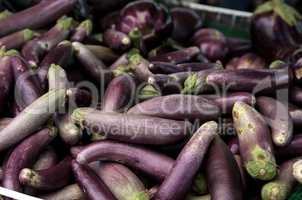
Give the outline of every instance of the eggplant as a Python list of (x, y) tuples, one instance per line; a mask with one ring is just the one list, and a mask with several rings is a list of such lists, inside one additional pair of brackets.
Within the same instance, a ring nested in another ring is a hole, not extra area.
[(72, 185), (67, 186), (62, 189), (55, 192), (40, 196), (40, 198), (47, 200), (85, 200), (86, 198), (84, 193), (80, 187), (76, 184), (72, 184)]
[(51, 90), (62, 89), (67, 90), (68, 86), (68, 82), (67, 75), (65, 71), (61, 66), (53, 64), (52, 64), (49, 69), (48, 74), (48, 82), (49, 90)]
[(36, 100), (32, 104), (27, 107), (17, 116), (3, 129), (0, 132), (0, 151), (2, 151), (13, 145), (17, 143), (37, 130), (52, 116), (53, 112), (60, 109), (64, 105), (65, 101), (65, 95), (66, 91), (61, 89), (59, 90), (53, 90), (47, 93)]
[(131, 45), (131, 41), (127, 34), (124, 33), (114, 29), (109, 29), (104, 32), (103, 39), (105, 44), (112, 49), (117, 51), (122, 52), (130, 48)]
[(30, 167), (38, 156), (41, 151), (56, 137), (56, 132), (54, 127), (48, 128), (43, 129), (31, 136), (22, 141), (20, 144), (18, 144), (10, 154), (8, 158), (5, 162), (4, 171), (4, 175), (2, 183), (3, 187), (15, 191), (22, 192), (22, 188), (19, 182), (18, 176), (21, 170), (26, 167)]
[(147, 84), (141, 88), (139, 88), (138, 95), (139, 100), (143, 101), (146, 100), (151, 99), (155, 97), (161, 96), (162, 95), (159, 87), (158, 89), (157, 87), (150, 84)]
[(299, 108), (299, 107), (289, 104), (288, 107), (289, 112), (290, 116), (292, 119), (294, 125), (294, 129), (297, 130), (302, 127), (302, 109)]
[[(196, 131), (192, 137), (184, 147), (178, 156), (172, 169), (170, 173), (160, 186), (154, 198), (160, 200), (180, 200), (184, 199), (186, 195), (190, 188), (196, 174), (202, 163), (209, 146), (217, 133), (218, 129), (217, 123), (213, 121), (205, 123)], [(190, 168), (190, 170), (187, 169)]]
[(228, 52), (228, 47), (227, 42), (225, 37), (222, 33), (217, 30), (209, 28), (203, 28), (196, 31), (191, 39), (193, 45), (199, 47), (201, 52), (205, 57), (211, 61), (215, 62), (218, 60), (224, 60), (224, 59)]
[(226, 144), (218, 137), (216, 137), (210, 147), (207, 156), (205, 165), (206, 171), (206, 176), (211, 197), (211, 200), (239, 200), (243, 199), (243, 193), (242, 182), (240, 172), (240, 170), (232, 153), (228, 148)]
[(261, 96), (257, 98), (257, 104), (259, 112), (264, 116), (266, 121), (269, 125), (271, 127), (271, 131), (273, 143), (277, 146), (285, 146), (291, 141), (293, 134), (293, 122), (290, 116), (287, 106), (281, 102), (275, 99), (270, 97)]
[(150, 199), (145, 187), (139, 178), (131, 171), (126, 167), (120, 164), (114, 163), (101, 163), (95, 170), (95, 171), (98, 175), (104, 182), (113, 194), (118, 200), (125, 200), (142, 199), (146, 200)]
[(302, 106), (302, 89), (298, 87), (292, 87), (290, 91), (290, 101), (299, 106)]
[(186, 43), (187, 38), (190, 38), (197, 29), (201, 27), (203, 23), (201, 17), (193, 10), (188, 8), (176, 7), (172, 9), (171, 8), (171, 12), (173, 23), (173, 25), (172, 38), (177, 41)]
[(75, 0), (56, 0), (52, 1), (41, 1), (41, 3), (17, 13), (10, 16), (0, 21), (0, 37), (4, 36), (13, 32), (19, 31), (23, 29), (29, 28), (31, 29), (40, 28), (56, 20), (65, 14), (69, 13), (74, 7), (77, 1)]
[(93, 28), (93, 24), (91, 20), (88, 19), (84, 21), (80, 23), (81, 24), (77, 27), (70, 40), (73, 42), (83, 42), (91, 33)]
[(100, 135), (104, 139), (112, 139), (131, 143), (142, 144), (150, 144), (157, 145), (172, 144), (182, 140), (189, 135), (192, 128), (192, 124), (187, 121), (178, 121), (161, 118), (142, 115), (130, 114), (107, 113), (90, 108), (79, 108), (74, 110), (71, 116), (72, 120), (76, 123), (80, 125), (88, 131), (88, 132)]
[(246, 53), (237, 60), (236, 59), (236, 64), (233, 66), (235, 70), (236, 69), (262, 69), (266, 68), (266, 65), (265, 60), (256, 54), (252, 53)]
[(297, 157), (302, 155), (302, 145), (301, 147), (302, 141), (302, 135), (300, 134), (296, 134), (298, 135), (294, 135), (292, 140), (287, 146), (283, 147), (279, 147), (275, 149), (276, 154), (277, 158), (281, 158), (285, 159)]
[(173, 166), (174, 160), (169, 157), (151, 150), (144, 148), (144, 147), (121, 143), (108, 140), (106, 141), (100, 141), (89, 145), (84, 147), (74, 147), (70, 150), (72, 154), (80, 164), (87, 164), (98, 160), (113, 161), (121, 163), (145, 173), (145, 174), (149, 175), (154, 179), (159, 181), (163, 181), (168, 175)]
[(232, 113), (233, 116), (234, 126), (238, 135), (240, 152), (244, 165), (249, 175), (256, 179), (263, 180), (271, 180), (277, 175), (276, 163), (273, 151), (273, 147), (272, 142), (270, 136), (270, 132), (266, 122), (259, 112), (250, 106), (242, 102), (235, 102)]
[(155, 117), (159, 117), (163, 118), (179, 120), (194, 119), (199, 119), (204, 122), (209, 120), (213, 120), (217, 119), (220, 115), (220, 111), (219, 107), (215, 105), (214, 101), (205, 98), (200, 96), (186, 95), (177, 94), (175, 95), (170, 95), (159, 97), (155, 97), (151, 99), (138, 104), (131, 108), (127, 113), (132, 114), (147, 115)]
[(109, 200), (116, 200), (116, 199), (105, 184), (103, 182), (89, 167), (82, 165), (78, 164), (77, 162), (73, 160), (72, 163), (72, 169), (78, 183), (82, 189), (87, 195), (91, 200), (96, 200), (100, 199)]
[(135, 95), (134, 93), (136, 90), (136, 80), (130, 75), (125, 74), (127, 75), (122, 75), (115, 78), (111, 81), (107, 87), (102, 104), (102, 110), (105, 112), (122, 112), (128, 110), (129, 107), (132, 106), (134, 99)]
[(17, 49), (21, 47), (27, 42), (38, 36), (38, 33), (35, 32), (29, 29), (25, 29), (20, 31), (19, 31), (1, 38), (0, 39), (0, 46), (5, 46), (6, 50), (13, 49)]
[(261, 195), (263, 200), (273, 200), (271, 199), (285, 200), (289, 197), (292, 191), (297, 184), (297, 183), (293, 175), (293, 168), (294, 164), (297, 159), (293, 159), (285, 162), (281, 164), (278, 175), (274, 180), (270, 182), (265, 184), (262, 188)]
[(53, 148), (47, 148), (40, 154), (33, 166), (33, 169), (36, 170), (42, 170), (47, 169), (53, 166), (57, 163), (58, 157), (56, 153)]
[(72, 157), (68, 156), (60, 162), (58, 164), (47, 169), (41, 170), (35, 170), (28, 168), (26, 168), (22, 169), (19, 175), (19, 180), (22, 185), (31, 187), (32, 188), (39, 190), (45, 191), (49, 191), (63, 188), (64, 187), (68, 185), (72, 172), (71, 167), (71, 163)]
[(242, 185), (242, 189), (243, 191), (247, 191), (247, 181), (246, 172), (243, 165), (241, 156), (240, 155), (236, 155), (232, 152), (234, 156), (236, 162), (240, 172), (241, 179)]
[[(11, 57), (9, 56), (0, 57), (0, 87), (1, 91), (0, 96), (0, 111), (2, 112), (8, 99), (9, 95), (10, 92), (13, 87), (13, 72), (11, 68)], [(1, 51), (0, 53), (1, 55)]]
[(292, 175), (297, 182), (301, 183), (302, 181), (302, 175), (301, 173), (302, 161), (300, 157), (299, 158), (294, 160), (296, 161), (292, 163), (292, 174), (289, 175)]
[(148, 78), (153, 76), (154, 75), (149, 69), (150, 62), (142, 57), (140, 54), (134, 52), (128, 55), (129, 65), (129, 66), (131, 70), (134, 74), (137, 79), (142, 82), (144, 81), (148, 81)]
[(24, 45), (22, 49), (22, 54), (26, 61), (27, 60), (30, 64), (30, 65), (34, 67), (38, 66), (41, 60), (41, 57), (45, 55), (45, 53), (49, 51), (58, 44), (64, 40), (68, 37), (73, 27), (73, 19), (69, 17), (63, 17), (58, 20), (56, 25), (47, 32), (38, 37)]
[(251, 35), (252, 41), (257, 50), (261, 55), (270, 60), (274, 60), (279, 59), (281, 60), (288, 59), (286, 55), (288, 50), (292, 48), (297, 48), (302, 42), (301, 24), (302, 16), (292, 7), (288, 5), (282, 0), (271, 0), (259, 6), (254, 13), (252, 18), (251, 29)]
[(86, 45), (86, 46), (98, 59), (102, 60), (106, 63), (109, 62), (109, 63), (113, 62), (117, 60), (119, 56), (114, 52), (110, 49), (110, 48), (98, 45)]

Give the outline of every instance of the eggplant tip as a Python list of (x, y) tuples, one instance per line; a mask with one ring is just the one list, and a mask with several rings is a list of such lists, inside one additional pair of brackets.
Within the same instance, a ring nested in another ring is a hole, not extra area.
[(300, 159), (296, 161), (293, 165), (293, 175), (296, 180), (300, 183), (302, 183), (302, 159)]
[(288, 193), (287, 186), (283, 183), (275, 181), (276, 182), (271, 182), (264, 185), (262, 189), (261, 194), (263, 200), (286, 200)]
[(40, 176), (34, 171), (30, 169), (26, 168), (24, 169), (22, 169), (19, 175), (19, 179), (22, 184), (25, 185), (33, 186), (37, 186), (40, 181), (38, 180), (40, 180)]

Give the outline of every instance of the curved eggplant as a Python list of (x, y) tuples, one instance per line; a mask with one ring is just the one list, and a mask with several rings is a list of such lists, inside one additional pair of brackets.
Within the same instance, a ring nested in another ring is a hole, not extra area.
[(0, 47), (3, 46), (5, 46), (6, 50), (13, 49), (18, 49), (24, 45), (27, 42), (31, 40), (39, 34), (29, 29), (24, 29), (26, 30), (19, 31), (15, 33), (8, 35), (4, 37), (0, 38)]

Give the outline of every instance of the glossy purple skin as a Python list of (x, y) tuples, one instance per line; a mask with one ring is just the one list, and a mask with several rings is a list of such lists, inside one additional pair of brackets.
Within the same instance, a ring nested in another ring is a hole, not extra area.
[(137, 146), (129, 144), (120, 143), (112, 141), (106, 140), (108, 141), (102, 141), (91, 144), (83, 148), (79, 148), (75, 147), (76, 149), (72, 148), (71, 152), (78, 162), (82, 164), (87, 164), (99, 160), (116, 161), (138, 170), (145, 173), (154, 179), (159, 181), (163, 181), (173, 167), (174, 161), (172, 158), (140, 146)]
[(13, 71), (15, 82), (15, 99), (18, 107), (22, 110), (32, 103), (38, 98), (42, 95), (42, 90), (40, 87), (39, 81), (36, 76), (31, 75), (29, 67), (25, 60), (18, 56), (13, 56), (11, 59), (11, 66)]
[(172, 9), (171, 8), (171, 13), (173, 21), (173, 27), (172, 38), (177, 41), (184, 42), (193, 35), (194, 31), (201, 27), (202, 25), (202, 20), (200, 16), (193, 10), (188, 8), (177, 7)]
[(44, 58), (41, 62), (38, 69), (37, 70), (37, 75), (39, 78), (41, 85), (41, 87), (45, 90), (47, 86), (47, 78), (48, 70), (52, 63), (60, 66), (63, 68), (65, 68), (70, 60), (72, 55), (72, 47), (70, 42), (65, 42), (60, 44), (59, 44), (51, 50), (50, 51)]
[(240, 170), (232, 153), (227, 146), (221, 139), (217, 137), (213, 142), (209, 149), (208, 154), (207, 160), (205, 165), (206, 167), (206, 174), (208, 185), (210, 192), (211, 196), (211, 200), (243, 200), (243, 194), (242, 183), (241, 179)]
[(173, 64), (177, 64), (190, 61), (200, 53), (199, 49), (196, 47), (189, 47), (187, 48), (175, 51), (157, 55), (148, 59), (152, 62), (158, 61), (156, 62), (168, 62)]
[(51, 129), (46, 128), (29, 137), (24, 140), (18, 145), (15, 148), (10, 155), (5, 163), (4, 170), (4, 177), (2, 183), (3, 187), (16, 191), (22, 192), (22, 188), (19, 182), (19, 175), (20, 171), (24, 168), (30, 167), (38, 156), (41, 151), (54, 139), (54, 136)]
[(112, 49), (118, 51), (124, 51), (128, 49), (131, 45), (130, 39), (127, 34), (124, 33), (120, 31), (113, 29), (109, 29), (105, 31), (103, 35), (103, 39), (105, 44)]
[(11, 89), (13, 86), (13, 73), (11, 67), (11, 58), (9, 57), (3, 57), (5, 58), (0, 58), (0, 91), (1, 89), (0, 98), (0, 110), (1, 112), (4, 108)]
[(70, 39), (71, 42), (77, 41), (78, 42), (84, 42), (85, 40), (89, 35), (88, 30), (81, 26), (78, 26), (72, 35)]
[(294, 135), (292, 140), (287, 146), (283, 147), (281, 147), (275, 148), (275, 153), (277, 158), (287, 159), (290, 158), (294, 158), (302, 155), (302, 134), (298, 134)]
[(18, 49), (24, 45), (27, 42), (24, 37), (24, 30), (14, 33), (11, 34), (4, 37), (0, 38), (0, 46), (5, 46), (6, 50), (13, 49)]
[(27, 28), (31, 28), (33, 29), (42, 27), (54, 21), (62, 16), (72, 10), (75, 5), (77, 1), (75, 0), (58, 0), (48, 1), (46, 0), (34, 6), (22, 11), (15, 14), (9, 17), (4, 20), (1, 20), (0, 27), (0, 37), (8, 34), (14, 32)]
[(128, 108), (133, 105), (132, 104), (134, 99), (136, 88), (136, 82), (134, 78), (128, 75), (122, 75), (115, 78), (111, 81), (107, 87), (104, 97), (102, 105), (102, 110), (105, 112), (122, 112), (128, 110)]
[(38, 182), (33, 185), (27, 183), (30, 182), (31, 177), (30, 176), (26, 177), (19, 176), (19, 180), (21, 184), (32, 187), (35, 189), (45, 191), (50, 191), (62, 188), (68, 184), (71, 178), (72, 171), (71, 166), (72, 157), (68, 156), (67, 157), (57, 164), (47, 169), (34, 171), (41, 177)]
[(142, 0), (138, 1), (135, 1), (128, 4), (121, 10), (119, 20), (117, 24), (117, 30), (118, 30), (127, 34), (133, 30), (134, 28), (138, 28), (141, 32), (143, 36), (144, 41), (148, 43), (155, 42), (159, 39), (164, 38), (170, 34), (173, 26), (171, 17), (165, 8), (149, 0)]
[(122, 54), (109, 68), (110, 70), (114, 70), (118, 68), (119, 66), (123, 65), (127, 65), (129, 63), (128, 58), (128, 54), (126, 53)]
[(53, 148), (48, 148), (43, 151), (37, 159), (37, 160), (33, 166), (33, 169), (36, 170), (42, 170), (47, 169), (57, 164), (58, 158), (57, 154), (56, 153)]
[(228, 48), (225, 36), (220, 32), (217, 30), (208, 28), (204, 28), (197, 31), (196, 31), (191, 39), (193, 45), (198, 46), (200, 49), (202, 54), (208, 59), (214, 62), (218, 60), (224, 60), (225, 57), (228, 52)]
[(78, 183), (82, 189), (87, 195), (91, 200), (101, 200), (99, 199), (106, 200), (116, 200), (116, 199), (101, 179), (94, 173), (92, 169), (91, 169), (87, 166), (81, 165), (74, 160), (72, 162), (72, 169)]

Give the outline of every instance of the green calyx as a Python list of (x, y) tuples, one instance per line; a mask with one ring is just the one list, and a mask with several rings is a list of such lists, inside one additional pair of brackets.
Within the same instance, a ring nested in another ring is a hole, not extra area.
[(59, 28), (57, 29), (63, 30), (65, 31), (70, 29), (74, 24), (74, 22), (73, 18), (64, 16), (65, 17), (61, 17), (57, 22), (57, 25), (55, 25)]
[(113, 69), (113, 74), (115, 77), (126, 74), (131, 74), (133, 70), (132, 66), (130, 65), (122, 65), (118, 66), (114, 71)]
[(131, 200), (150, 200), (150, 198), (147, 192), (145, 191), (140, 191), (142, 192), (138, 192), (134, 194), (132, 195), (134, 196), (130, 196), (132, 197), (128, 199)]
[(75, 123), (81, 125), (83, 125), (83, 121), (84, 122), (87, 115), (93, 111), (93, 109), (91, 108), (78, 108), (76, 109), (75, 109), (71, 115), (71, 120)]
[(205, 174), (200, 173), (199, 172), (195, 178), (193, 185), (193, 189), (195, 193), (196, 192), (199, 196), (200, 195), (206, 194), (208, 190), (207, 189), (207, 184), (206, 179), (204, 175)]
[(13, 49), (10, 50), (4, 53), (4, 56), (20, 56), (20, 54), (17, 50)]
[(281, 67), (279, 66), (283, 66), (287, 64), (283, 61), (279, 60), (276, 60), (272, 62), (269, 66), (270, 69), (277, 69)]
[(93, 27), (93, 24), (91, 20), (89, 19), (86, 20), (82, 22), (81, 23), (79, 26), (79, 28), (84, 28), (84, 30), (85, 30), (87, 35), (90, 35), (92, 31)]
[(133, 54), (129, 56), (128, 55), (129, 63), (135, 65), (139, 65), (141, 62), (143, 58), (140, 54)]
[(26, 29), (22, 31), (24, 40), (26, 41), (30, 40), (37, 35), (36, 34), (34, 31), (33, 31), (29, 29)]
[(142, 89), (139, 94), (139, 99), (144, 100), (156, 97), (161, 96), (161, 92), (156, 88), (152, 85), (149, 84), (147, 85), (143, 88)]
[(129, 39), (130, 37), (131, 43), (132, 43), (134, 47), (139, 49), (140, 47), (141, 42), (142, 38), (143, 37), (141, 32), (138, 28), (134, 28), (133, 30), (128, 33)]
[(298, 22), (298, 21), (302, 20), (302, 16), (297, 10), (292, 7), (288, 5), (282, 0), (271, 0), (261, 5), (256, 9), (254, 13), (255, 15), (269, 12), (273, 12), (277, 14), (279, 16), (290, 26), (296, 26)]
[(0, 12), (0, 20), (2, 20), (12, 15), (13, 14), (9, 11), (7, 10), (3, 10), (5, 11)]
[(6, 50), (5, 46), (0, 46), (0, 58), (4, 56), (5, 56)]
[(247, 171), (252, 177), (257, 179), (266, 181), (271, 180), (276, 176), (277, 172), (276, 164), (274, 158), (271, 154), (260, 147), (256, 146), (252, 151), (250, 160), (246, 163), (246, 167), (245, 165)]
[(198, 90), (198, 89), (201, 85), (201, 81), (199, 80), (198, 75), (199, 74), (195, 73), (191, 75), (185, 80), (184, 85), (184, 87), (182, 91), (182, 94), (195, 94)]
[(279, 181), (272, 181), (274, 182), (270, 182), (264, 185), (261, 192), (261, 196), (263, 200), (286, 200), (290, 192), (290, 190), (287, 186), (287, 185)]

